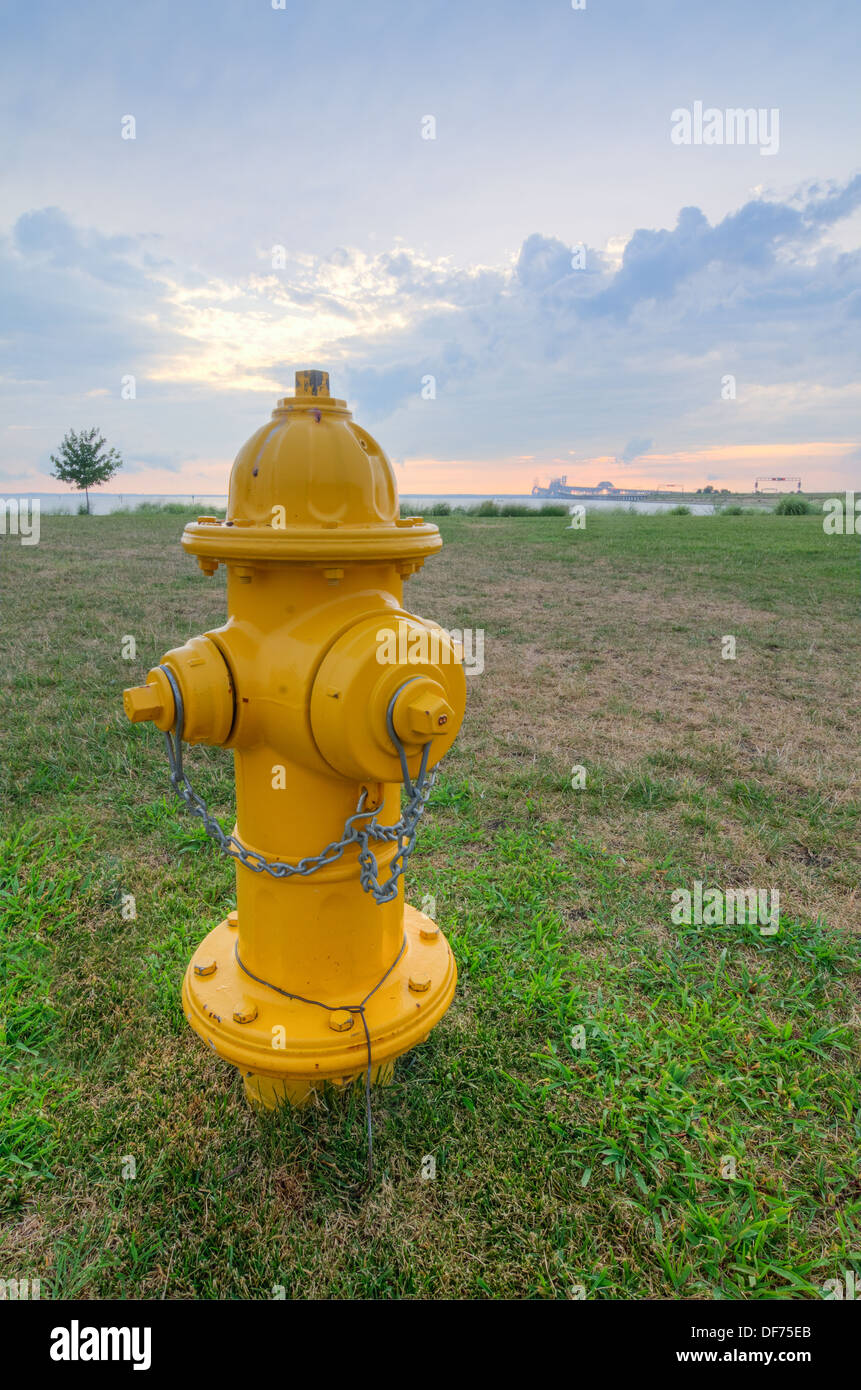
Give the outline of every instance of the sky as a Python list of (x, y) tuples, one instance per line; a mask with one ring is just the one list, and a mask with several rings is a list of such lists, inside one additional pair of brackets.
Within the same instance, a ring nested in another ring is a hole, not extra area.
[[(720, 5), (664, 0), (511, 0), (425, 3), (229, 0), (60, 4), (3, 5), (4, 44), (0, 58), (0, 494), (66, 490), (49, 472), (64, 432), (96, 424), (125, 461), (109, 490), (139, 493), (225, 493), (231, 460), (304, 367), (319, 367), (392, 458), (401, 493), (521, 493), (561, 473), (577, 484), (752, 488), (756, 476), (800, 476), (806, 490), (861, 488), (859, 337), (861, 327), (861, 105), (857, 98), (861, 9), (855, 0), (727, 0)], [(738, 129), (726, 111), (755, 111)]]

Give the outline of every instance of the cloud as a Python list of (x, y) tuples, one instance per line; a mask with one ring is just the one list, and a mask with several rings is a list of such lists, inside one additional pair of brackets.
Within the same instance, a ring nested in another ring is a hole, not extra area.
[[(785, 200), (755, 198), (712, 225), (699, 208), (682, 208), (673, 229), (637, 229), (628, 241), (617, 270), (609, 257), (587, 250), (588, 274), (571, 266), (571, 246), (535, 233), (524, 241), (511, 273), (499, 284), (486, 283), (487, 296), (448, 315), (419, 316), (396, 341), (364, 345), (377, 377), (398, 364), (391, 386), (403, 393), (383, 421), (400, 450), (462, 457), (468, 450), (488, 458), (571, 448), (612, 455), (612, 435), (627, 424), (632, 436), (621, 459), (645, 453), (655, 434), (681, 448), (805, 437), (846, 439), (857, 429), (853, 321), (861, 310), (861, 259), (857, 250), (841, 253), (825, 237), (828, 228), (861, 204), (861, 178), (841, 186), (815, 187)], [(434, 404), (420, 401), (418, 382), (425, 371), (439, 376)], [(737, 377), (737, 397), (731, 402), (721, 398), (721, 382), (726, 373)], [(829, 411), (823, 412), (822, 390), (830, 392)], [(450, 354), (458, 369), (448, 371)]]
[[(141, 269), (143, 238), (103, 236), (95, 230), (78, 228), (56, 207), (23, 214), (16, 222), (9, 237), (0, 239), (0, 311), (9, 336), (0, 345), (0, 370), (6, 382), (40, 379), (54, 392), (59, 387), (79, 395), (103, 389), (119, 391), (121, 375), (145, 370), (177, 340), (172, 307), (165, 301), (163, 276)], [(109, 375), (110, 385), (97, 379)]]
[(857, 174), (842, 186), (833, 181), (829, 182), (819, 197), (823, 185), (809, 185), (806, 191), (806, 201), (802, 206), (802, 214), (809, 226), (828, 226), (851, 215), (861, 204), (861, 174)]
[(151, 469), (160, 470), (176, 474), (187, 464), (194, 462), (195, 456), (180, 451), (170, 452), (150, 451), (143, 457), (135, 456), (124, 458), (123, 467), (123, 473), (135, 473)]
[(516, 265), (516, 275), (519, 282), (527, 291), (537, 291), (555, 286), (572, 272), (572, 250), (557, 238), (548, 238), (534, 232), (523, 242)]
[[(126, 456), (168, 470), (193, 457), (229, 458), (303, 364), (328, 367), (336, 394), (347, 397), (393, 457), (485, 461), (489, 469), (524, 455), (534, 456), (533, 472), (561, 454), (637, 463), (659, 437), (669, 456), (710, 449), (853, 438), (857, 430), (856, 335), (861, 303), (861, 254), (840, 249), (828, 238), (835, 224), (861, 206), (860, 175), (841, 184), (810, 184), (782, 199), (757, 196), (712, 224), (699, 207), (682, 207), (672, 228), (637, 228), (619, 253), (585, 247), (585, 263), (564, 240), (534, 231), (515, 254), (497, 265), (459, 264), (398, 242), (375, 253), (342, 246), (322, 257), (288, 248), (284, 267), (273, 268), (270, 248), (260, 247), (255, 268), (232, 276), (150, 255), (151, 237), (116, 236), (75, 225), (56, 207), (25, 213), (0, 245), (0, 288), (9, 338), (0, 347), (0, 392), (14, 399), (18, 425), (37, 420), (59, 437), (81, 418), (87, 395), (106, 391), (98, 410)], [(20, 435), (5, 470), (46, 457), (43, 436), (35, 430), (29, 443)], [(119, 403), (120, 378), (129, 372), (137, 377), (137, 401)], [(723, 400), (720, 383), (727, 373), (737, 380), (735, 400)], [(435, 379), (435, 393), (421, 393), (427, 377)]]
[(13, 242), (15, 249), (32, 264), (66, 270), (78, 270), (90, 277), (110, 284), (141, 288), (147, 284), (147, 277), (133, 264), (131, 257), (138, 248), (137, 239), (125, 236), (106, 237), (91, 229), (79, 229), (55, 206), (23, 214), (14, 225)]
[(637, 459), (651, 448), (653, 442), (650, 438), (642, 437), (633, 437), (625, 446), (620, 456), (620, 461), (624, 463), (630, 463)]

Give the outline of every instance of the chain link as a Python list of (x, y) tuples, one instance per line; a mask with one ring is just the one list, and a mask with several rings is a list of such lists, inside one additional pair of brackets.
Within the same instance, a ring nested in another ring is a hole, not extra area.
[[(180, 687), (172, 671), (166, 665), (160, 665), (173, 691), (176, 709), (175, 729), (164, 733), (170, 772), (171, 785), (192, 815), (201, 820), (208, 836), (216, 842), (222, 851), (255, 873), (265, 872), (275, 878), (310, 875), (340, 859), (347, 848), (355, 844), (359, 850), (360, 883), (363, 890), (370, 893), (379, 905), (396, 898), (399, 879), (406, 871), (418, 827), (436, 778), (436, 771), (426, 772), (431, 742), (423, 746), (419, 771), (415, 782), (410, 778), (406, 752), (394, 728), (393, 715), (395, 703), (403, 690), (416, 676), (407, 681), (397, 690), (389, 703), (386, 719), (388, 733), (399, 755), (407, 800), (399, 820), (392, 825), (379, 825), (375, 812), (365, 809), (368, 789), (362, 789), (355, 812), (347, 818), (341, 838), (328, 844), (319, 854), (305, 857), (295, 864), (268, 860), (262, 855), (243, 846), (235, 836), (226, 834), (202, 798), (193, 788), (183, 766), (182, 749), (184, 706)], [(399, 848), (391, 861), (388, 879), (380, 884), (377, 859), (370, 842), (396, 842)]]

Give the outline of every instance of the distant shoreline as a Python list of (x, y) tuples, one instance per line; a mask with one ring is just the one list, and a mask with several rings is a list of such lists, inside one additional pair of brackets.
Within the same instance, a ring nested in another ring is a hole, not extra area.
[[(538, 508), (551, 502), (570, 506), (582, 504), (627, 508), (634, 505), (621, 488), (619, 497), (611, 493), (565, 497), (547, 496), (536, 497), (529, 493), (486, 492), (462, 494), (453, 493), (405, 492), (400, 494), (400, 503), (418, 507), (446, 502), (454, 507), (491, 501), (501, 504), (516, 503)], [(226, 509), (228, 494), (111, 492), (95, 489), (90, 491), (90, 508), (94, 515), (105, 515), (122, 508), (133, 509), (141, 505), (183, 504), (190, 507)], [(768, 507), (775, 504), (784, 494), (777, 492), (752, 492), (703, 493), (668, 490), (643, 490), (637, 500), (646, 503), (743, 505)], [(4, 492), (0, 487), (0, 506), (4, 499), (38, 501), (45, 512), (75, 513), (85, 500), (82, 492), (63, 491), (41, 492)], [(813, 501), (844, 495), (846, 486), (838, 486), (830, 490), (805, 491), (802, 495)]]

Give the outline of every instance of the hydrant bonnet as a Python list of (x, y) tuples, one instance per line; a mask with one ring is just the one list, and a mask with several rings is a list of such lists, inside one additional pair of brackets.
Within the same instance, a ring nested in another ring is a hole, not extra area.
[(255, 433), (240, 450), (232, 468), (226, 522), (209, 519), (186, 526), (182, 544), (189, 553), (212, 559), (316, 559), (329, 562), (385, 559), (418, 562), (442, 548), (438, 528), (420, 518), (400, 519), (396, 484), (391, 463), (379, 444), (353, 421), (345, 401), (330, 397), (327, 372), (296, 372), (296, 394), (280, 399), (270, 421)]

